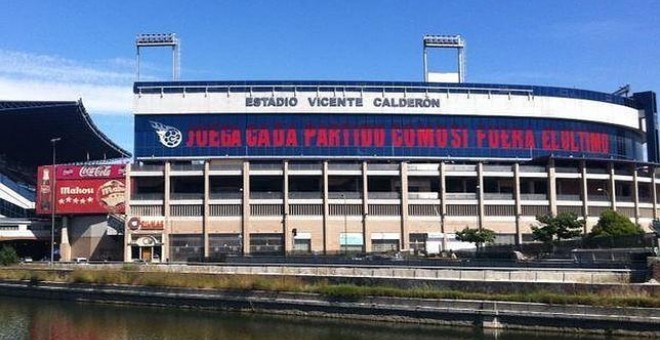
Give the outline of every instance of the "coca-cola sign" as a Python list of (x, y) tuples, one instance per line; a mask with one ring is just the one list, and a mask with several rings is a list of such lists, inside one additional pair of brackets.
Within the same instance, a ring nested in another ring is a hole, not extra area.
[(125, 166), (122, 164), (113, 164), (111, 165), (85, 165), (81, 166), (77, 165), (57, 165), (57, 180), (80, 179), (102, 179), (100, 178), (114, 179), (125, 178)]
[(106, 165), (104, 166), (82, 166), (79, 171), (79, 176), (82, 178), (91, 178), (110, 177), (111, 173), (111, 166)]
[(56, 214), (94, 214), (123, 213), (125, 208), (125, 170), (124, 165), (56, 165), (54, 172), (51, 166), (38, 167), (38, 183), (39, 193), (37, 200), (36, 213), (41, 215), (50, 214), (54, 209)]

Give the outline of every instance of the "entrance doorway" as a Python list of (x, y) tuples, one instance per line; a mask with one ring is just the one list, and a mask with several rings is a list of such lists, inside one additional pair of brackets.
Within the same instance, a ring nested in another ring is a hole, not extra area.
[(149, 247), (142, 247), (140, 248), (141, 254), (140, 258), (145, 262), (151, 262), (152, 260), (152, 258), (153, 248)]
[(151, 236), (141, 236), (135, 240), (131, 248), (131, 260), (135, 262), (161, 262), (162, 248), (162, 244), (155, 237)]

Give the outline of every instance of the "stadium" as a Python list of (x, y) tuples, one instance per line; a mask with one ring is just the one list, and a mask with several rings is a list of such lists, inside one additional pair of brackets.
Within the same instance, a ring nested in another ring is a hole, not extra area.
[[(531, 228), (539, 215), (571, 212), (586, 220), (585, 233), (596, 223), (601, 213), (612, 208), (646, 229), (659, 214), (657, 168), (660, 156), (655, 92), (632, 93), (625, 87), (613, 93), (547, 86), (465, 83), (461, 36), (424, 36), (424, 82), (328, 81), (177, 81), (178, 54), (175, 35), (138, 35), (138, 81), (134, 83), (134, 159), (96, 128), (81, 102), (0, 102), (0, 121), (9, 128), (2, 135), (0, 238), (39, 258), (57, 251), (65, 262), (75, 258), (155, 262), (211, 261), (238, 255), (296, 255), (416, 252), (430, 255), (471, 246), (456, 240), (456, 232), (465, 228), (486, 228), (497, 232), (495, 244), (519, 246), (532, 241)], [(139, 81), (139, 47), (173, 46), (173, 81)], [(434, 47), (458, 49), (458, 73), (428, 73), (425, 49)]]
[(278, 81), (172, 82), (138, 82), (134, 83), (135, 160), (127, 172), (127, 217), (125, 259), (184, 261), (219, 258), (228, 255), (329, 254), (363, 252), (423, 251), (430, 254), (464, 246), (455, 240), (455, 232), (466, 227), (494, 229), (499, 244), (518, 244), (531, 241), (530, 228), (537, 215), (571, 212), (587, 219), (586, 233), (605, 209), (615, 209), (645, 228), (658, 216), (656, 167), (658, 155), (655, 93), (646, 91), (628, 96), (575, 89), (524, 85), (416, 82)]

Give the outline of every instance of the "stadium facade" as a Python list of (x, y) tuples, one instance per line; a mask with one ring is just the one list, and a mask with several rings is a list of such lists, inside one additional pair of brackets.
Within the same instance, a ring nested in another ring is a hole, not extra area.
[(589, 229), (605, 209), (615, 209), (645, 227), (659, 215), (656, 170), (658, 151), (655, 93), (636, 93), (629, 97), (576, 89), (519, 85), (409, 82), (256, 81), (252, 82), (139, 82), (134, 85), (135, 163), (128, 166), (125, 244), (125, 259), (185, 261), (241, 254), (376, 252), (418, 250), (433, 253), (458, 247), (454, 233), (467, 226), (496, 230), (498, 243), (518, 244), (530, 240), (530, 227), (537, 215), (572, 212), (587, 219)]

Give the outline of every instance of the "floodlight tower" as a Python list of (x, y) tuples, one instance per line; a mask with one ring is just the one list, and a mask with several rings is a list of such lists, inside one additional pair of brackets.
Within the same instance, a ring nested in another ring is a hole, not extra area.
[(140, 81), (140, 49), (144, 47), (172, 47), (172, 77), (175, 82), (179, 77), (179, 61), (180, 57), (179, 46), (179, 40), (174, 33), (167, 33), (163, 34), (159, 33), (157, 34), (139, 34), (136, 39), (137, 57), (137, 80)]
[[(429, 77), (427, 57), (427, 48), (449, 48), (457, 50), (458, 65), (457, 76), (453, 78), (455, 82), (461, 83), (464, 82), (465, 76), (465, 58), (464, 54), (465, 42), (463, 38), (459, 35), (425, 35), (423, 38), (423, 55), (424, 77), (424, 81), (426, 82), (430, 81)], [(444, 74), (444, 76), (451, 75), (453, 76), (453, 74)], [(448, 80), (448, 78), (444, 78), (444, 80)]]

